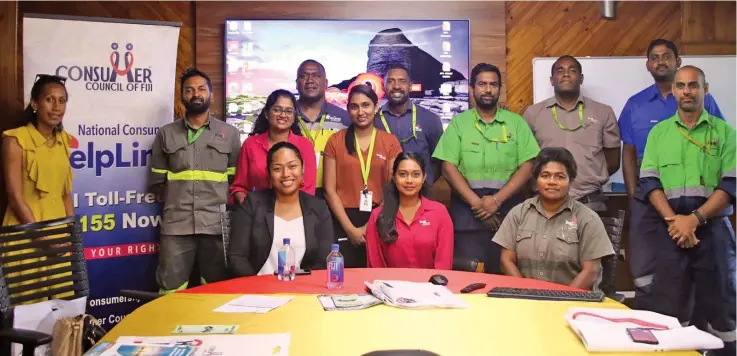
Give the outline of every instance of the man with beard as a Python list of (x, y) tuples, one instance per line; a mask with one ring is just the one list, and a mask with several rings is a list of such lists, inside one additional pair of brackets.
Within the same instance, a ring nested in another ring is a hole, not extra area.
[(469, 85), (477, 107), (465, 111), (454, 117), (443, 134), (432, 157), (442, 161), (442, 173), (452, 189), (451, 200), (449, 212), (453, 221), (455, 235), (454, 248), (455, 257), (464, 259), (475, 258), (482, 262), (487, 273), (501, 274), (500, 255), (502, 248), (491, 240), (499, 225), (510, 209), (524, 200), (518, 193), (532, 174), (532, 160), (538, 155), (539, 147), (529, 127), (521, 116), (497, 107), (502, 85), (501, 71), (494, 65), (480, 63), (472, 69)]
[(551, 68), (550, 82), (554, 89), (554, 96), (531, 106), (524, 112), (523, 116), (530, 126), (541, 148), (554, 147), (563, 147), (572, 153), (578, 168), (578, 174), (570, 185), (570, 197), (583, 203), (596, 212), (606, 211), (605, 198), (601, 188), (620, 167), (620, 140), (616, 117), (611, 107), (580, 94), (584, 78), (581, 65), (574, 57), (566, 55), (558, 58)]
[[(678, 49), (673, 42), (663, 39), (656, 39), (648, 45), (646, 67), (655, 80), (654, 84), (629, 98), (623, 109), (618, 123), (623, 144), (623, 153), (622, 164), (624, 181), (631, 206), (631, 216), (628, 257), (631, 271), (634, 278), (635, 306), (646, 305), (652, 279), (653, 255), (646, 242), (647, 236), (641, 231), (634, 229), (641, 215), (640, 210), (644, 208), (632, 198), (636, 189), (640, 166), (649, 132), (656, 124), (669, 118), (675, 114), (677, 109), (676, 100), (671, 90), (676, 71), (681, 65)], [(714, 117), (723, 118), (719, 108), (711, 95), (706, 93), (704, 99), (704, 109)]]
[(329, 138), (332, 134), (351, 125), (351, 120), (346, 110), (326, 102), (325, 93), (328, 83), (324, 66), (315, 60), (309, 59), (301, 63), (297, 71), (296, 85), (298, 94), (297, 120), (300, 126), (302, 134), (312, 142), (315, 150), (317, 167), (316, 188), (316, 195), (322, 197), (324, 193), (323, 186), (323, 175), (322, 154)]
[(236, 128), (210, 116), (209, 111), (211, 100), (211, 82), (209, 77), (196, 69), (190, 69), (180, 77), (182, 102), (186, 109), (186, 117), (161, 127), (153, 143), (151, 161), (150, 185), (163, 190), (164, 206), (160, 233), (161, 235), (159, 261), (156, 275), (161, 294), (166, 294), (186, 288), (196, 259), (199, 266), (199, 273), (203, 284), (227, 279), (222, 238), (222, 229), (220, 221), (220, 206), (227, 203), (230, 183), (234, 174), (240, 151), (239, 133)]
[(378, 112), (374, 121), (375, 126), (392, 134), (400, 141), (403, 151), (416, 153), (422, 156), (426, 167), (433, 169), (427, 169), (427, 175), (426, 182), (432, 185), (440, 175), (440, 161), (432, 160), (431, 157), (443, 132), (442, 124), (439, 116), (427, 109), (412, 102), (409, 97), (411, 82), (408, 69), (401, 64), (394, 64), (389, 67), (384, 79), (384, 89), (387, 94), (387, 102)]
[[(703, 70), (692, 66), (685, 66), (676, 71), (672, 92), (679, 106), (675, 115), (655, 125), (647, 138), (638, 185), (633, 198), (645, 206), (636, 226), (652, 248), (654, 260), (653, 276), (647, 305), (638, 305), (644, 309), (676, 317), (684, 324), (689, 323), (690, 313), (704, 320), (704, 329), (723, 340), (726, 346), (712, 354), (717, 355), (735, 355), (735, 236), (728, 218), (732, 213), (735, 200), (735, 169), (737, 165), (735, 130), (725, 122), (708, 113), (703, 104), (708, 88)], [(696, 303), (689, 301), (693, 290)]]

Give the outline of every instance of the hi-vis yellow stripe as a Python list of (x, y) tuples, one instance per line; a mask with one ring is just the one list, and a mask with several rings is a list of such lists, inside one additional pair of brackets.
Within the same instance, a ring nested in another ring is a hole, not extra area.
[(228, 181), (228, 175), (235, 175), (235, 168), (230, 166), (225, 173), (197, 170), (189, 170), (175, 173), (170, 171), (152, 168), (152, 173), (162, 174), (166, 174), (167, 180), (186, 181), (195, 181), (199, 180), (203, 181), (226, 182)]

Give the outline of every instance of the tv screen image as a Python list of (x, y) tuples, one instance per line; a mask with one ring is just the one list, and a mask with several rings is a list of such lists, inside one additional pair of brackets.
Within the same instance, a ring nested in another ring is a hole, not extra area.
[(469, 108), (468, 87), (470, 38), (468, 20), (227, 20), (225, 26), (225, 120), (240, 129), (242, 140), (251, 130), (253, 121), (264, 106), (267, 96), (276, 89), (287, 89), (297, 96), (296, 81), (298, 67), (305, 59), (314, 59), (325, 66), (328, 83), (325, 100), (342, 108), (346, 107), (347, 94), (352, 86), (361, 83), (370, 85), (378, 94), (382, 106), (386, 101), (386, 94), (383, 89), (383, 79), (389, 67), (395, 63), (400, 63), (410, 70), (411, 90), (410, 96), (415, 103), (437, 113), (445, 128), (454, 115)]

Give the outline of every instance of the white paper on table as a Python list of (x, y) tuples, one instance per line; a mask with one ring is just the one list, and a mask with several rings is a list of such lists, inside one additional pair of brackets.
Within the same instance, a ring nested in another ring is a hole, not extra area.
[(243, 295), (213, 310), (214, 312), (231, 313), (257, 313), (261, 314), (266, 313), (285, 304), (294, 298), (290, 296), (279, 297), (256, 295)]
[[(621, 309), (589, 308), (574, 308), (569, 309), (565, 317), (571, 327), (581, 339), (588, 352), (672, 351), (687, 350), (718, 349), (723, 347), (722, 340), (693, 326), (682, 327), (676, 318), (648, 311)], [(668, 328), (661, 330), (650, 330), (658, 341), (658, 345), (652, 345), (633, 342), (627, 331), (628, 328), (648, 328), (648, 325), (642, 325), (642, 322), (655, 324)]]
[[(64, 300), (52, 300), (26, 305), (19, 305), (14, 307), (13, 324), (13, 328), (31, 330), (46, 333), (50, 335), (53, 333), (53, 328), (57, 320), (66, 317), (73, 317), (84, 313), (86, 309), (87, 296), (70, 301)], [(35, 356), (41, 356), (51, 355), (50, 345), (44, 345), (35, 349)], [(12, 346), (12, 355), (17, 356), (22, 355), (22, 345), (13, 343)]]
[(415, 282), (388, 280), (376, 280), (372, 282), (365, 282), (365, 285), (371, 290), (372, 294), (388, 305), (403, 308), (419, 309), (438, 308), (467, 308), (471, 307), (467, 303), (444, 286), (432, 284), (428, 282)]
[(225, 356), (235, 355), (240, 356), (289, 356), (290, 335), (288, 332), (278, 334), (253, 334), (231, 335), (202, 335), (150, 337), (123, 336), (117, 339), (115, 345), (98, 356), (117, 355), (116, 349), (121, 345), (154, 346), (165, 346), (186, 345), (196, 347), (194, 353), (188, 356), (220, 355)]

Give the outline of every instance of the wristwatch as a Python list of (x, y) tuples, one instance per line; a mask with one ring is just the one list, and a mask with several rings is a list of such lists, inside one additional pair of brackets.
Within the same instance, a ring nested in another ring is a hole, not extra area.
[(697, 210), (693, 210), (695, 211), (692, 211), (692, 214), (696, 216), (699, 223), (699, 225), (704, 225), (706, 224), (706, 220), (702, 214)]

